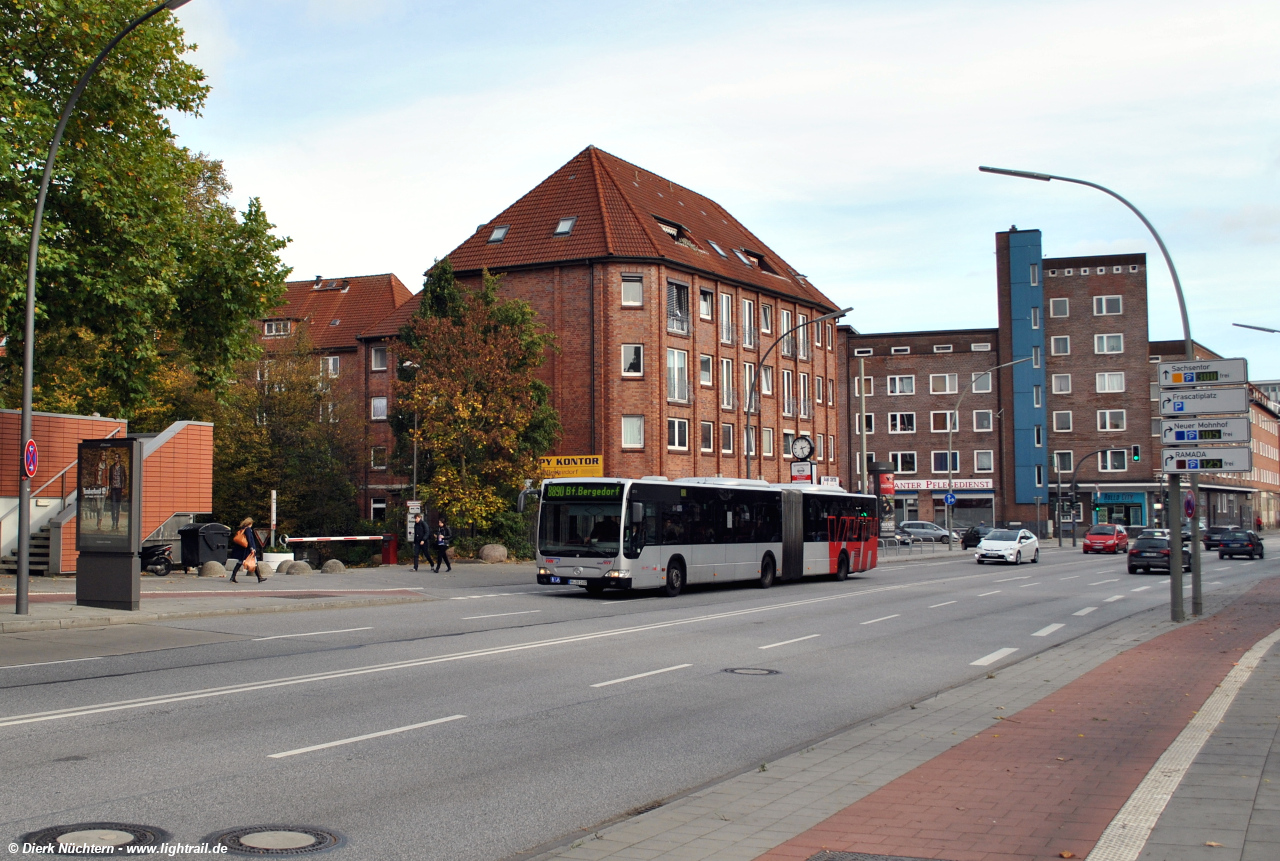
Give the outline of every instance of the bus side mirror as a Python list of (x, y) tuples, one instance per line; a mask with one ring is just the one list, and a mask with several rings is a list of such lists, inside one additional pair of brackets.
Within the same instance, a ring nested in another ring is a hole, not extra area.
[(527, 488), (519, 492), (517, 503), (517, 512), (522, 513), (525, 511), (528, 499), (538, 500), (540, 496), (540, 491)]
[(629, 519), (633, 526), (642, 524), (644, 520), (644, 504), (641, 502), (630, 502)]

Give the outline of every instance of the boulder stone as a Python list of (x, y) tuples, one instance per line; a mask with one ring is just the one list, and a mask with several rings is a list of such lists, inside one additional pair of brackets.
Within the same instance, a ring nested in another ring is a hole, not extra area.
[(486, 544), (480, 550), (479, 555), (481, 560), (486, 563), (501, 563), (507, 561), (508, 557), (508, 551), (503, 545), (497, 544)]
[(320, 571), (327, 574), (342, 573), (346, 570), (344, 565), (340, 560), (334, 559), (330, 559), (325, 562)]
[(198, 577), (217, 577), (226, 576), (227, 570), (222, 564), (215, 561), (208, 561), (201, 566)]
[(298, 560), (290, 563), (284, 571), (285, 575), (304, 575), (314, 573), (313, 570), (307, 562)]
[(257, 567), (257, 574), (265, 579), (271, 576), (275, 573), (274, 567), (269, 563), (263, 561), (259, 561)]

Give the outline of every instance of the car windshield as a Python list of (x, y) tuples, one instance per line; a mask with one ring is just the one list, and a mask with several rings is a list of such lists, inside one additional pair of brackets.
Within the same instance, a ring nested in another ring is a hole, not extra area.
[(1115, 526), (1106, 526), (1101, 523), (1089, 530), (1089, 535), (1114, 535), (1116, 530)]
[(1011, 530), (994, 530), (985, 535), (985, 540), (996, 541), (1016, 541), (1018, 537), (1018, 533)]
[(1138, 550), (1151, 549), (1167, 549), (1169, 546), (1169, 542), (1166, 538), (1148, 537), (1137, 539), (1133, 547)]

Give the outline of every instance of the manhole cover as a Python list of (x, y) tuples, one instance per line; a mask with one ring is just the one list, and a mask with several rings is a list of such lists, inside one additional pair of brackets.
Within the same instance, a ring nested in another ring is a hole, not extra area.
[(773, 669), (755, 668), (726, 668), (722, 672), (741, 675), (762, 676), (779, 674), (781, 672)]
[(46, 828), (22, 835), (20, 842), (48, 848), (45, 853), (61, 855), (119, 855), (130, 854), (131, 847), (160, 846), (172, 837), (167, 831), (151, 826), (110, 822), (91, 822)]
[(344, 845), (346, 841), (344, 836), (333, 830), (302, 826), (272, 824), (238, 828), (216, 833), (205, 838), (205, 845), (226, 847), (227, 852), (249, 856), (298, 856), (318, 853)]

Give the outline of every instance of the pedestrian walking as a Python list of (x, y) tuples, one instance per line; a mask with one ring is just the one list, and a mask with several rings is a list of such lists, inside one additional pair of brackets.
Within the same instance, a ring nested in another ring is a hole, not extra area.
[(415, 518), (413, 530), (413, 570), (418, 572), (419, 564), (419, 555), (425, 557), (427, 566), (432, 567), (432, 559), (428, 545), (428, 531), (426, 523), (422, 521), (422, 517), (419, 513)]
[(451, 563), (446, 552), (452, 540), (452, 531), (446, 524), (443, 518), (438, 518), (438, 524), (433, 535), (433, 542), (435, 546), (436, 556), (433, 571), (438, 574), (442, 561), (446, 568), (446, 572), (451, 572)]
[[(238, 582), (236, 576), (242, 567), (247, 571), (255, 574), (260, 583), (265, 579), (257, 568), (257, 563), (261, 559), (262, 549), (253, 528), (254, 520), (250, 517), (246, 517), (232, 537), (229, 555), (236, 560), (230, 574), (230, 582), (234, 583)], [(252, 558), (252, 563), (246, 564)]]

